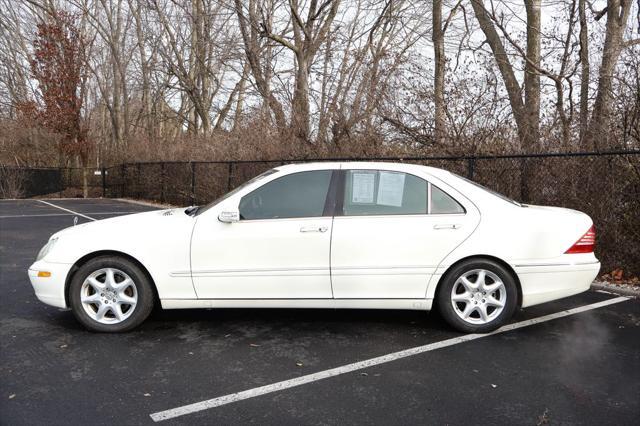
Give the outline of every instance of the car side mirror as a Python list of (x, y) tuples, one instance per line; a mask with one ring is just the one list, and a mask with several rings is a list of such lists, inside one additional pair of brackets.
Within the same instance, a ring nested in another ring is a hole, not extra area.
[(240, 215), (238, 210), (227, 210), (219, 213), (218, 220), (221, 222), (226, 223), (230, 223), (239, 222), (240, 218)]

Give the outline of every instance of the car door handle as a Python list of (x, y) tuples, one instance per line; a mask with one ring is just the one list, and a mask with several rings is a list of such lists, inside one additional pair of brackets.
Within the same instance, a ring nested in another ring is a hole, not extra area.
[(300, 232), (305, 233), (314, 232), (318, 232), (323, 233), (327, 231), (329, 227), (323, 226), (304, 226), (300, 228)]
[(459, 224), (437, 224), (435, 225), (434, 225), (433, 229), (439, 230), (444, 229), (457, 229), (461, 228), (461, 225)]

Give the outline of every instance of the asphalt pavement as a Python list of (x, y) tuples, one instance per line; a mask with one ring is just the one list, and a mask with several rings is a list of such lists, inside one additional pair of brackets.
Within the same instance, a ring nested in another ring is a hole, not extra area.
[[(159, 424), (331, 424), (501, 424), (518, 425), (555, 424), (637, 424), (640, 417), (640, 302), (633, 298), (617, 300), (618, 295), (594, 291), (517, 312), (509, 328), (497, 334), (467, 338), (447, 327), (437, 314), (407, 311), (339, 310), (156, 310), (140, 328), (125, 334), (110, 335), (87, 332), (75, 320), (71, 312), (43, 305), (34, 296), (26, 270), (51, 234), (72, 224), (75, 216), (82, 222), (155, 209), (151, 207), (115, 200), (50, 199), (43, 202), (36, 200), (0, 201), (0, 424), (14, 425), (104, 424), (108, 425)], [(163, 421), (163, 412), (175, 417)]]

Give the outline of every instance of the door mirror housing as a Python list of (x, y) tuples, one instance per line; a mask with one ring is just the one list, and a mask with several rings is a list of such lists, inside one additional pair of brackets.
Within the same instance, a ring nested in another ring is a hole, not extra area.
[(232, 210), (229, 209), (222, 211), (219, 213), (218, 220), (221, 222), (226, 223), (230, 223), (239, 222), (240, 218), (239, 210), (236, 209)]

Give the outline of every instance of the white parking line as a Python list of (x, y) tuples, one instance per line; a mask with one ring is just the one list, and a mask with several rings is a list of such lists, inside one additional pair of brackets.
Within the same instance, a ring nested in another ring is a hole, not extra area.
[(67, 209), (56, 205), (46, 201), (41, 200), (37, 200), (40, 202), (45, 204), (71, 213), (88, 219), (94, 221), (98, 220), (86, 215)]
[(313, 382), (382, 364), (442, 348), (502, 333), (591, 310), (625, 301), (630, 298), (624, 297), (618, 297), (604, 301), (583, 306), (507, 325), (491, 333), (485, 334), (470, 334), (400, 351), (370, 359), (299, 377), (223, 396), (179, 407), (151, 414), (150, 417), (157, 422), (229, 404)]
[[(0, 219), (13, 218), (25, 218), (44, 217), (67, 216), (71, 216), (75, 214), (71, 213), (61, 213), (59, 214), (37, 214), (15, 215), (8, 215), (0, 216)], [(95, 212), (91, 214), (98, 215), (123, 215), (127, 214), (140, 213), (139, 211), (134, 211), (130, 212)]]

